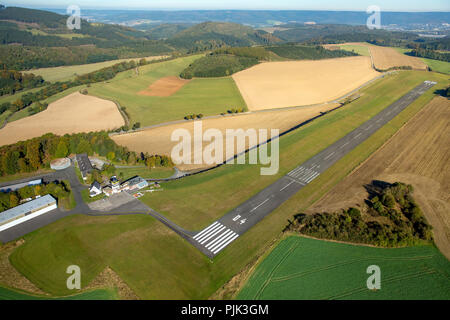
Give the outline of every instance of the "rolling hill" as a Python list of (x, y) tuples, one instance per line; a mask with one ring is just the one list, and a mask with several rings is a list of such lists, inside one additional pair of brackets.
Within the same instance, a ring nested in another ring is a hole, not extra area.
[(225, 46), (239, 47), (275, 43), (282, 41), (267, 32), (256, 30), (250, 27), (234, 23), (218, 22), (204, 22), (182, 31), (171, 37), (167, 42), (174, 47), (191, 51), (196, 51), (207, 50)]

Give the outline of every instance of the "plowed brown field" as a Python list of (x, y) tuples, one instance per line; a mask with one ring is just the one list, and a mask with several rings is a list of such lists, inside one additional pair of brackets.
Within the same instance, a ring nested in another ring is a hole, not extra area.
[[(245, 114), (209, 119), (204, 119), (202, 122), (203, 131), (212, 128), (218, 129), (225, 135), (226, 129), (241, 129), (246, 130), (252, 128), (257, 129), (279, 129), (281, 133), (301, 123), (318, 115), (322, 112), (335, 108), (339, 104), (328, 104), (322, 106), (308, 107), (293, 109)], [(194, 137), (193, 129), (195, 124), (190, 120), (189, 122), (158, 127), (132, 133), (112, 136), (113, 140), (120, 145), (126, 146), (131, 150), (138, 152), (148, 152), (151, 154), (159, 154), (170, 155), (173, 147), (179, 142), (171, 142), (171, 136), (172, 132), (177, 129), (186, 129), (190, 132), (192, 137)], [(200, 165), (192, 164), (190, 165), (178, 165), (177, 167), (182, 170), (190, 170), (211, 167), (205, 163)], [(226, 155), (224, 151), (224, 160)], [(209, 142), (204, 144), (205, 147)], [(226, 146), (224, 142), (224, 150)]]
[(81, 132), (85, 132), (105, 130), (117, 128), (124, 125), (124, 121), (114, 102), (91, 96), (85, 95), (75, 92), (50, 104), (47, 109), (35, 115), (24, 118), (7, 124), (4, 128), (0, 130), (0, 145), (6, 145), (40, 136), (50, 132), (59, 135)]

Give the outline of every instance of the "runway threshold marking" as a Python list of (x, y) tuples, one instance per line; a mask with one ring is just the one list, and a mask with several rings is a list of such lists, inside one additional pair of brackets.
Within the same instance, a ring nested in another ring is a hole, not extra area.
[(327, 160), (335, 154), (335, 152), (330, 153), (326, 158), (323, 159), (326, 160)]

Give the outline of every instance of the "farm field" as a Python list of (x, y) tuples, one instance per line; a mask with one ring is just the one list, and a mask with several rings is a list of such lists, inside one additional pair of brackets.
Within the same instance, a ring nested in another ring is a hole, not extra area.
[(367, 45), (356, 43), (346, 43), (342, 44), (336, 44), (324, 45), (325, 49), (335, 50), (339, 49), (356, 53), (363, 56), (370, 56), (370, 53)]
[(0, 130), (0, 145), (6, 145), (36, 137), (51, 132), (58, 135), (63, 135), (67, 133), (85, 132), (105, 130), (117, 128), (123, 125), (124, 121), (116, 106), (113, 102), (90, 96), (83, 95), (77, 92), (75, 92), (50, 104), (47, 109), (39, 113), (7, 124), (4, 128)]
[(414, 185), (416, 199), (419, 203), (428, 221), (433, 226), (436, 245), (449, 260), (450, 258), (450, 155), (448, 144), (450, 137), (450, 129), (447, 122), (450, 117), (450, 103), (448, 99), (441, 97), (436, 97), (387, 143), (375, 153), (360, 167), (336, 186), (325, 196), (307, 211), (310, 212), (331, 212), (350, 207), (362, 202), (368, 196), (364, 186), (374, 180), (379, 180), (392, 183), (398, 181)]
[(0, 300), (62, 300), (114, 300), (118, 298), (116, 293), (112, 289), (96, 290), (92, 291), (78, 294), (72, 296), (68, 296), (60, 298), (52, 298), (41, 296), (30, 295), (27, 293), (0, 287)]
[[(266, 246), (278, 237), (287, 220), (295, 213), (306, 208), (328, 191), (382, 144), (434, 96), (430, 90), (396, 118), (283, 205), (234, 242), (211, 262), (195, 248), (163, 225), (147, 215), (96, 217), (78, 215), (65, 218), (25, 236), (25, 243), (14, 251), (10, 258), (13, 266), (44, 291), (57, 295), (63, 295), (67, 293), (65, 268), (75, 260), (85, 272), (82, 282), (83, 288), (108, 264), (139, 297), (146, 299), (204, 299), (210, 296), (257, 256), (265, 251)], [(276, 176), (260, 176), (258, 165), (228, 165), (203, 174), (164, 184), (164, 191), (144, 198), (155, 210), (166, 208), (166, 215), (184, 227), (192, 230), (199, 229), (251, 196), (297, 165), (335, 141), (391, 103), (425, 79), (441, 81), (437, 88), (442, 87), (449, 82), (443, 75), (407, 71), (377, 81), (365, 89), (362, 97), (343, 108), (314, 121), (303, 128), (290, 133), (280, 138), (280, 173)], [(170, 208), (165, 204), (172, 201)]]
[(180, 89), (169, 96), (152, 96), (139, 94), (160, 79), (171, 77), (176, 77), (190, 64), (202, 55), (195, 55), (159, 63), (150, 64), (139, 68), (139, 75), (133, 70), (120, 73), (113, 79), (105, 83), (93, 84), (89, 90), (89, 94), (103, 98), (117, 101), (122, 107), (126, 107), (126, 111), (130, 116), (132, 123), (140, 122), (142, 127), (176, 120), (182, 120), (186, 115), (193, 114), (213, 115), (222, 113), (232, 108), (247, 108), (233, 80), (228, 77), (222, 78), (194, 79), (186, 83)]
[(421, 70), (426, 70), (427, 68), (426, 64), (421, 60), (415, 57), (404, 55), (400, 53), (396, 50), (392, 48), (370, 45), (369, 49), (372, 55), (374, 64), (377, 69), (386, 70), (394, 67), (409, 66), (414, 69)]
[[(326, 111), (336, 108), (339, 104), (326, 104), (321, 106), (284, 110), (227, 116), (216, 118), (205, 119), (201, 121), (203, 130), (214, 129), (220, 130), (225, 137), (225, 129), (241, 129), (245, 130), (252, 129), (279, 129), (281, 133)], [(184, 123), (168, 125), (125, 134), (111, 136), (116, 143), (127, 147), (132, 151), (153, 153), (165, 155), (170, 155), (174, 146), (179, 143), (178, 141), (172, 142), (171, 139), (172, 132), (177, 129), (185, 129), (189, 131), (192, 137), (194, 137), (194, 121), (187, 121)], [(202, 164), (181, 164), (176, 166), (181, 170), (186, 170), (203, 169), (214, 165)], [(223, 161), (226, 161), (226, 146), (234, 142), (231, 141), (225, 141), (223, 153)], [(193, 142), (194, 150), (191, 157), (192, 161), (196, 149)], [(197, 142), (201, 141), (203, 137), (196, 137)], [(247, 141), (247, 148), (255, 146), (255, 144), (249, 145)], [(201, 152), (202, 148), (196, 148)]]
[(399, 50), (399, 48), (394, 48), (378, 46), (367, 43), (346, 43), (342, 44), (334, 44), (324, 45), (325, 48), (329, 48), (338, 47), (344, 50), (348, 50), (350, 51), (355, 50), (356, 53), (363, 55), (372, 56), (373, 62), (375, 67), (380, 70), (386, 70), (394, 67), (409, 66), (416, 70), (426, 70), (426, 64), (419, 58), (408, 56), (403, 54)]
[[(370, 247), (339, 243), (294, 236), (290, 236), (280, 242), (270, 254), (259, 264), (249, 280), (237, 297), (238, 299), (259, 300), (306, 299), (317, 300), (332, 299), (365, 300), (388, 299), (411, 300), (422, 299), (450, 299), (450, 263), (433, 245), (425, 246), (390, 249)], [(366, 282), (370, 275), (365, 271), (369, 265), (376, 265), (380, 267), (381, 273), (381, 290), (368, 290)]]
[(370, 58), (358, 56), (314, 61), (298, 61), (262, 63), (246, 70), (236, 73), (233, 77), (250, 111), (257, 110), (319, 104), (332, 101), (341, 97), (380, 75), (380, 74), (372, 69)]
[[(271, 176), (260, 176), (259, 166), (251, 165), (227, 165), (199, 175), (187, 177), (181, 180), (164, 183), (165, 193), (146, 195), (140, 199), (148, 205), (178, 224), (189, 230), (199, 230), (211, 223), (301, 163), (322, 150), (370, 118), (414, 87), (420, 82), (429, 78), (440, 81), (444, 84), (449, 84), (444, 75), (437, 74), (408, 71), (399, 73), (377, 81), (362, 91), (362, 97), (344, 107), (311, 122), (305, 126), (284, 136), (280, 140), (280, 169), (277, 175)], [(328, 187), (333, 186), (339, 179), (347, 174), (349, 169), (355, 167), (393, 134), (402, 124), (395, 122), (394, 126), (389, 126), (384, 133), (377, 134), (371, 144), (364, 143), (358, 153), (354, 151), (352, 158), (347, 157), (339, 171), (329, 170), (321, 175), (305, 188), (305, 194), (314, 187), (317, 181), (321, 181)], [(421, 107), (433, 97), (433, 91), (431, 90), (413, 104)], [(397, 118), (406, 120), (412, 111), (419, 109), (409, 108)], [(323, 191), (319, 188), (313, 192), (317, 196)], [(292, 208), (290, 212), (294, 212), (299, 208)], [(190, 200), (185, 200), (187, 194)], [(326, 172), (333, 172), (332, 176)]]
[[(426, 58), (420, 58), (422, 57), (418, 58), (421, 59), (424, 63), (428, 65), (432, 71), (438, 72), (446, 74), (450, 74), (450, 62), (443, 61)], [(404, 54), (411, 51), (410, 49), (398, 48), (394, 48), (400, 53)]]
[[(138, 62), (141, 58), (137, 58), (133, 59), (132, 58), (128, 59), (120, 59), (102, 62), (89, 64), (69, 66), (64, 66), (47, 68), (33, 69), (28, 72), (31, 73), (42, 76), (45, 80), (51, 82), (64, 81), (74, 79), (77, 75), (81, 75), (105, 68), (124, 61), (134, 61)], [(153, 56), (144, 58), (148, 61), (161, 59), (167, 56)], [(71, 33), (70, 36), (74, 36)]]

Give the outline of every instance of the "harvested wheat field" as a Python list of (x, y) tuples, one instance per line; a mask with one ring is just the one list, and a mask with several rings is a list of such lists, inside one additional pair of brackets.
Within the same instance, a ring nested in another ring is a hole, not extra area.
[(356, 89), (367, 82), (377, 77), (379, 73), (372, 69), (370, 58), (359, 56), (354, 57), (309, 61), (295, 61), (262, 63), (246, 70), (236, 73), (233, 77), (247, 105), (250, 110), (257, 110), (319, 104), (337, 99)]
[(387, 70), (391, 68), (404, 66), (409, 67), (413, 69), (420, 70), (427, 70), (427, 66), (421, 59), (414, 57), (405, 55), (399, 52), (392, 48), (387, 47), (383, 47), (372, 45), (368, 45), (369, 49), (373, 58), (373, 62), (375, 67), (380, 70)]
[(145, 90), (138, 92), (138, 94), (148, 96), (164, 97), (168, 97), (172, 95), (182, 88), (186, 84), (190, 81), (188, 80), (182, 79), (178, 77), (174, 76), (170, 76), (159, 79), (153, 83)]
[(39, 113), (7, 124), (4, 128), (0, 130), (0, 145), (6, 145), (40, 136), (50, 132), (59, 135), (74, 133), (105, 130), (117, 128), (124, 125), (124, 121), (114, 102), (91, 96), (85, 95), (75, 92), (50, 104), (47, 109)]
[(368, 195), (363, 186), (375, 179), (392, 183), (397, 181), (412, 184), (414, 188), (414, 197), (418, 202), (428, 221), (434, 228), (435, 242), (443, 254), (450, 259), (450, 148), (449, 144), (450, 138), (450, 101), (442, 97), (436, 97), (381, 148), (356, 170), (336, 186), (312, 207), (308, 209), (309, 213), (326, 211), (331, 212), (360, 204)]
[[(226, 129), (237, 129), (241, 128), (245, 130), (253, 128), (256, 129), (279, 129), (281, 133), (297, 125), (318, 115), (323, 112), (336, 108), (339, 104), (329, 104), (321, 106), (307, 107), (285, 110), (262, 112), (221, 117), (201, 120), (202, 124), (203, 132), (211, 128), (219, 129), (225, 135)], [(131, 150), (138, 152), (148, 152), (151, 154), (157, 154), (170, 155), (173, 147), (179, 142), (172, 142), (171, 139), (172, 132), (177, 129), (187, 129), (194, 138), (194, 122), (190, 121), (179, 124), (175, 124), (153, 128), (136, 132), (112, 136), (112, 138), (117, 144), (128, 147)], [(211, 167), (211, 165), (205, 164), (176, 165), (180, 170), (191, 170)], [(224, 142), (224, 160), (226, 160), (225, 153), (226, 146)], [(247, 149), (255, 144), (247, 145)], [(204, 147), (211, 142), (205, 142)]]

